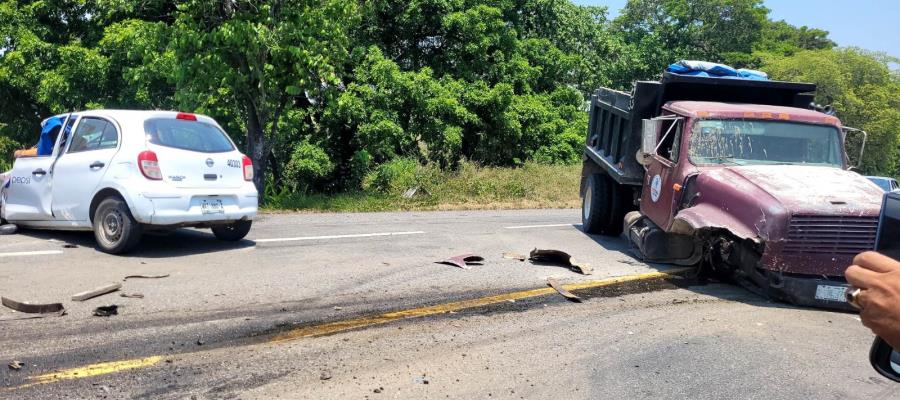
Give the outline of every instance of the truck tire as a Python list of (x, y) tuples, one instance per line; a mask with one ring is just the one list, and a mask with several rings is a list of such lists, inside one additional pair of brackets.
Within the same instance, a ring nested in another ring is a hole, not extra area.
[(618, 184), (605, 174), (592, 174), (587, 180), (582, 205), (582, 218), (583, 230), (588, 233), (612, 236), (620, 235), (623, 229), (624, 216), (630, 209), (631, 194), (625, 186)]
[(234, 242), (242, 240), (249, 232), (253, 221), (247, 220), (242, 220), (230, 224), (211, 228), (212, 231), (218, 240)]
[(142, 234), (142, 227), (133, 217), (125, 201), (121, 197), (114, 196), (106, 198), (100, 202), (95, 211), (93, 219), (93, 225), (95, 238), (100, 250), (109, 254), (122, 254), (131, 251), (140, 241)]

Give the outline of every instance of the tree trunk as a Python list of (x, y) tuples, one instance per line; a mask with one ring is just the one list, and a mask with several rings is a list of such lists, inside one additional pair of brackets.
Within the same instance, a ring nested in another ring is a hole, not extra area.
[(264, 202), (265, 186), (266, 180), (265, 173), (268, 159), (267, 155), (264, 128), (264, 121), (260, 121), (258, 113), (252, 103), (249, 105), (247, 125), (248, 130), (247, 135), (248, 156), (252, 159), (254, 170), (254, 183), (260, 196), (260, 200)]

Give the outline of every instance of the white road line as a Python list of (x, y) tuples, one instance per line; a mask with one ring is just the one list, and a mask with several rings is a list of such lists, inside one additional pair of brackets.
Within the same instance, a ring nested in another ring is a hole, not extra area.
[(318, 236), (303, 237), (283, 238), (257, 239), (253, 240), (257, 243), (284, 242), (295, 241), (322, 240), (333, 239), (356, 238), (390, 236), (398, 236), (409, 235), (424, 234), (424, 231), (411, 231), (409, 232), (390, 232), (380, 233), (358, 234), (340, 235)]
[(519, 226), (515, 226), (505, 227), (505, 229), (527, 229), (534, 228), (557, 227), (575, 227), (583, 225), (581, 224), (549, 224), (545, 225), (533, 225)]
[(38, 251), (22, 252), (0, 253), (0, 258), (9, 257), (28, 256), (51, 255), (62, 254), (64, 251), (56, 250), (50, 250), (48, 251)]

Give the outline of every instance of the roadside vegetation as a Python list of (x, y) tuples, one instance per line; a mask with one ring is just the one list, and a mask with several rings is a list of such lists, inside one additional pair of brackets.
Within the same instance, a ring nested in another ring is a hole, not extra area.
[[(628, 91), (635, 79), (656, 79), (667, 64), (680, 59), (701, 59), (768, 71), (774, 79), (812, 81), (822, 85), (817, 102), (835, 105), (844, 123), (869, 131), (871, 140), (860, 171), (875, 175), (900, 174), (900, 73), (892, 69), (898, 59), (856, 48), (838, 48), (825, 31), (771, 20), (762, 0), (630, 0), (614, 19), (605, 7), (576, 6), (568, 0), (418, 0), (348, 1), (344, 0), (244, 1), (191, 0), (177, 3), (158, 0), (0, 0), (0, 167), (8, 167), (13, 148), (33, 145), (41, 119), (65, 111), (99, 108), (170, 109), (207, 114), (219, 120), (257, 167), (256, 182), (269, 208), (353, 210), (407, 208), (534, 206), (571, 204), (553, 187), (570, 178), (523, 181), (527, 189), (516, 191), (502, 181), (552, 171), (577, 171), (586, 129), (585, 101), (599, 85)], [(406, 184), (387, 183), (390, 169), (416, 170), (417, 185), (427, 189), (426, 195), (402, 200), (397, 194)], [(577, 196), (577, 179), (572, 179), (565, 196)], [(492, 183), (455, 190), (469, 180)]]
[(547, 165), (529, 162), (518, 168), (490, 167), (480, 167), (468, 162), (462, 163), (457, 170), (440, 169), (436, 166), (423, 166), (411, 159), (400, 159), (382, 165), (367, 176), (360, 190), (338, 194), (300, 193), (283, 189), (279, 191), (270, 190), (266, 210), (356, 212), (391, 211), (494, 209), (551, 208), (575, 208), (580, 206), (579, 192), (580, 165)]

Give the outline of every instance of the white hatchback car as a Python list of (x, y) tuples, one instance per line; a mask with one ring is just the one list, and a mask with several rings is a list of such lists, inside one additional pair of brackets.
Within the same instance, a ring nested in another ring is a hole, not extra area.
[(145, 230), (170, 230), (181, 227), (210, 228), (219, 240), (238, 241), (248, 234), (258, 206), (258, 194), (253, 182), (253, 166), (212, 118), (195, 114), (155, 111), (98, 110), (60, 115), (64, 122), (51, 156), (16, 159), (0, 203), (0, 218), (27, 228), (71, 230), (93, 230), (100, 250), (113, 254), (124, 253), (134, 248)]

